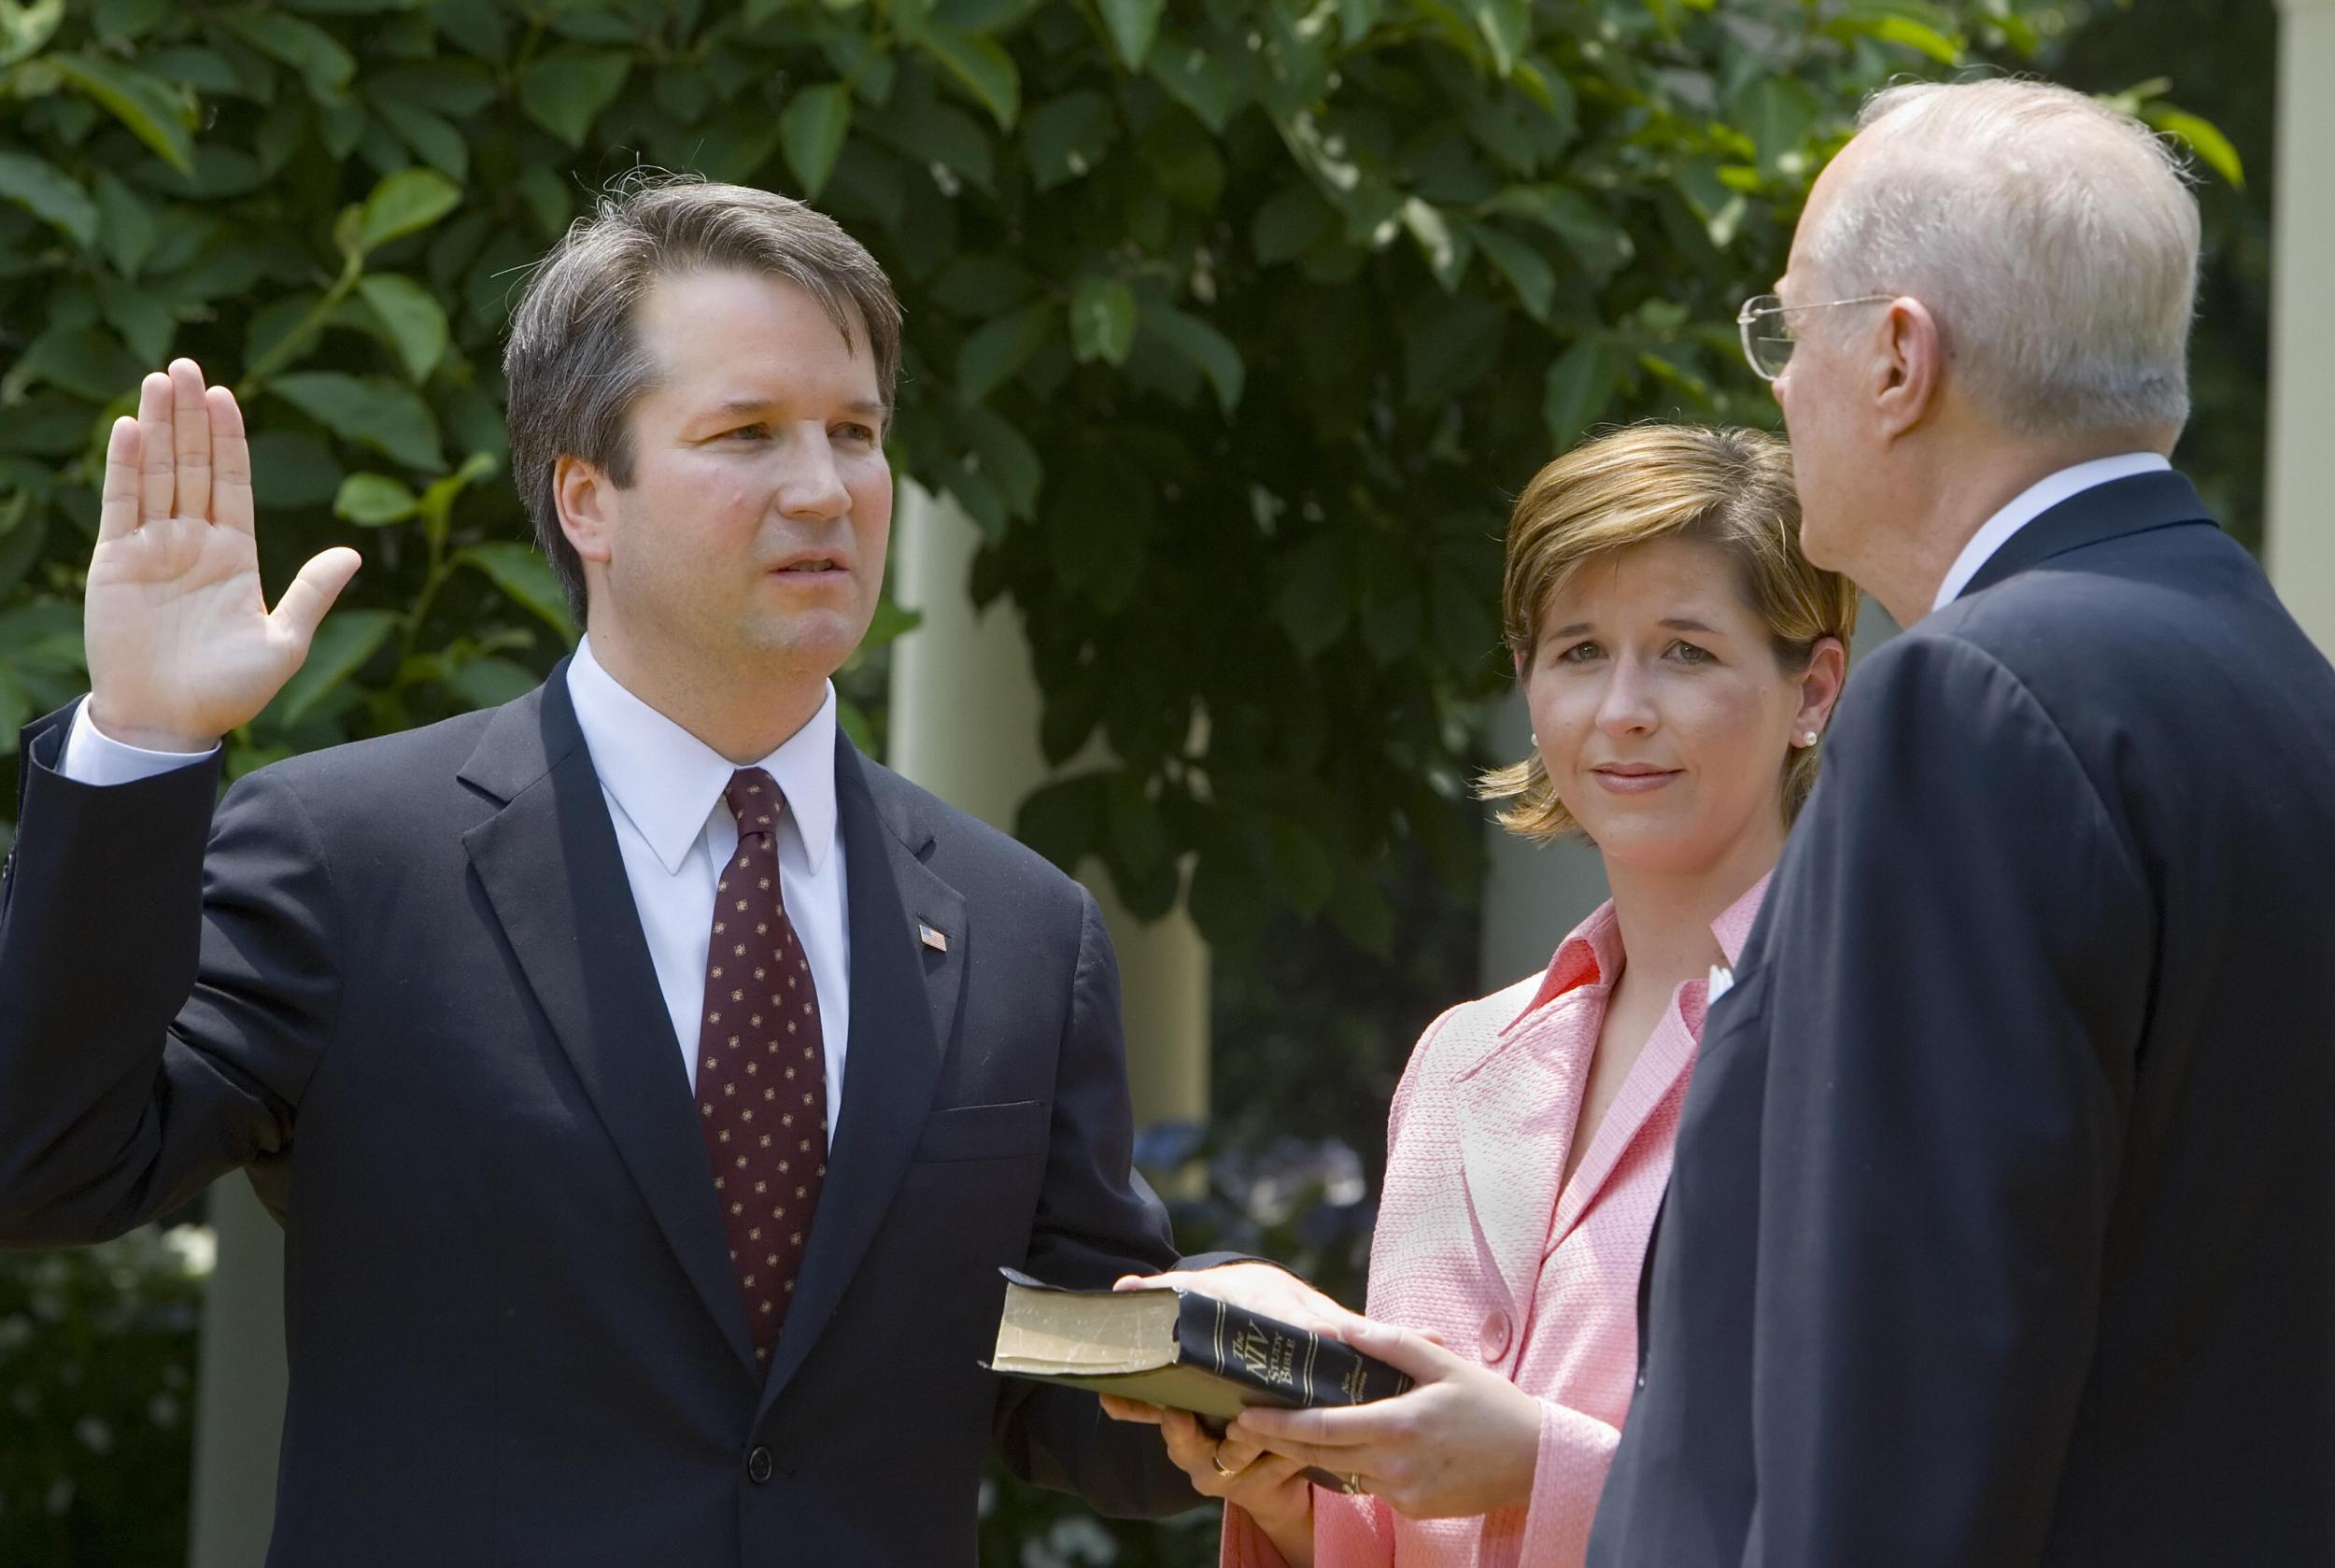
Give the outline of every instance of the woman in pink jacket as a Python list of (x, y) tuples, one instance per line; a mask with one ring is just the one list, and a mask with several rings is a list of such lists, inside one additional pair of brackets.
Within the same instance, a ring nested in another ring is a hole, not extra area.
[[(1792, 816), (1815, 782), (1818, 742), (1841, 686), (1857, 609), (1855, 588), (1802, 556), (1790, 457), (1781, 440), (1748, 431), (1642, 425), (1588, 443), (1542, 470), (1516, 504), (1506, 542), (1505, 629), (1534, 724), (1535, 754), (1484, 782), (1507, 827), (1537, 841), (1579, 832), (1598, 847), (1614, 897), (1560, 945), (1545, 971), (1437, 1018), (1418, 1043), (1391, 1107), (1388, 1161), (1371, 1257), (1366, 1321), (1291, 1279), (1282, 1296), (1248, 1305), (1337, 1331), (1418, 1380), (1410, 1393), (1366, 1407), (1243, 1414), (1220, 1443), (1189, 1416), (1110, 1401), (1114, 1416), (1161, 1423), (1171, 1453), (1203, 1492), (1226, 1499), (1224, 1563), (1239, 1567), (1571, 1568), (1581, 1561), (1597, 1497), (1634, 1389), (1637, 1283), (1705, 1010), (1748, 932)], [(1307, 1465), (1351, 1478), (1351, 1495), (1309, 1485)]]

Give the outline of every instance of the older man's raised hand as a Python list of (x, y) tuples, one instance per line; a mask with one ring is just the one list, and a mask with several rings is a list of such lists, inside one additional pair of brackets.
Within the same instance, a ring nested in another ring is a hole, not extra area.
[(330, 548), (306, 562), (271, 613), (264, 601), (258, 565), (249, 451), (240, 409), (229, 388), (206, 388), (199, 366), (182, 358), (142, 383), (138, 416), (117, 420), (108, 441), (99, 526), (85, 597), (85, 641), (92, 691), (86, 713), (109, 739), (158, 751), (202, 752), (258, 713), (301, 666), (321, 618), (361, 564), (354, 549)]

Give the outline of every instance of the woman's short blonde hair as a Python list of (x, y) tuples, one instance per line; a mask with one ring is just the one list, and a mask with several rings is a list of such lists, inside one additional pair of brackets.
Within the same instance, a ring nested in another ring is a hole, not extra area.
[[(1712, 544), (1735, 562), (1745, 600), (1767, 625), (1779, 661), (1788, 671), (1804, 671), (1821, 638), (1838, 638), (1846, 647), (1855, 630), (1859, 592), (1844, 576), (1813, 567), (1799, 546), (1801, 518), (1788, 445), (1778, 437), (1748, 429), (1647, 424), (1620, 430), (1579, 445), (1542, 469), (1518, 500), (1507, 530), (1503, 595), (1505, 642), (1529, 669), (1552, 599), (1585, 563), (1646, 543), (1675, 538)], [(1506, 828), (1541, 843), (1578, 831), (1578, 826), (1559, 798), (1536, 751), (1524, 761), (1486, 773), (1478, 789), (1484, 798), (1507, 802), (1497, 817)], [(1784, 765), (1783, 801), (1788, 824), (1815, 784), (1818, 747), (1791, 749)]]

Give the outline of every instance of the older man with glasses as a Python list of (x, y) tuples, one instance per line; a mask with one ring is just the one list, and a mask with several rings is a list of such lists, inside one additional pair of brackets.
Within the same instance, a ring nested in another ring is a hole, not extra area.
[(2130, 118), (2048, 84), (1999, 80), (1885, 92), (1813, 192), (1779, 289), (1740, 317), (1749, 361), (1776, 388), (1793, 441), (1807, 555), (1859, 580), (1908, 629), (1865, 662), (1835, 714), (1826, 778), (1803, 816), (1729, 992), (1708, 1019), (1641, 1300), (1640, 1379), (1590, 1548), (1598, 1568), (1874, 1568), (2335, 1563), (2335, 673), (2167, 459), (2189, 414), (2185, 353), (2198, 271), (2198, 209), (2169, 150)]

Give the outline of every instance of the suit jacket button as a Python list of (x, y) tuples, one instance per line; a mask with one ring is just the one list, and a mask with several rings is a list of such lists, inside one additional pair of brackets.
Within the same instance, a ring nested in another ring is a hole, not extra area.
[(1480, 1344), (1480, 1358), (1487, 1363), (1496, 1363), (1504, 1357), (1509, 1346), (1511, 1335), (1510, 1321), (1506, 1313), (1495, 1311), (1487, 1317), (1481, 1328)]
[(751, 1449), (747, 1458), (746, 1469), (748, 1477), (754, 1484), (760, 1485), (768, 1482), (771, 1476), (773, 1468), (772, 1455), (767, 1447), (757, 1445)]

